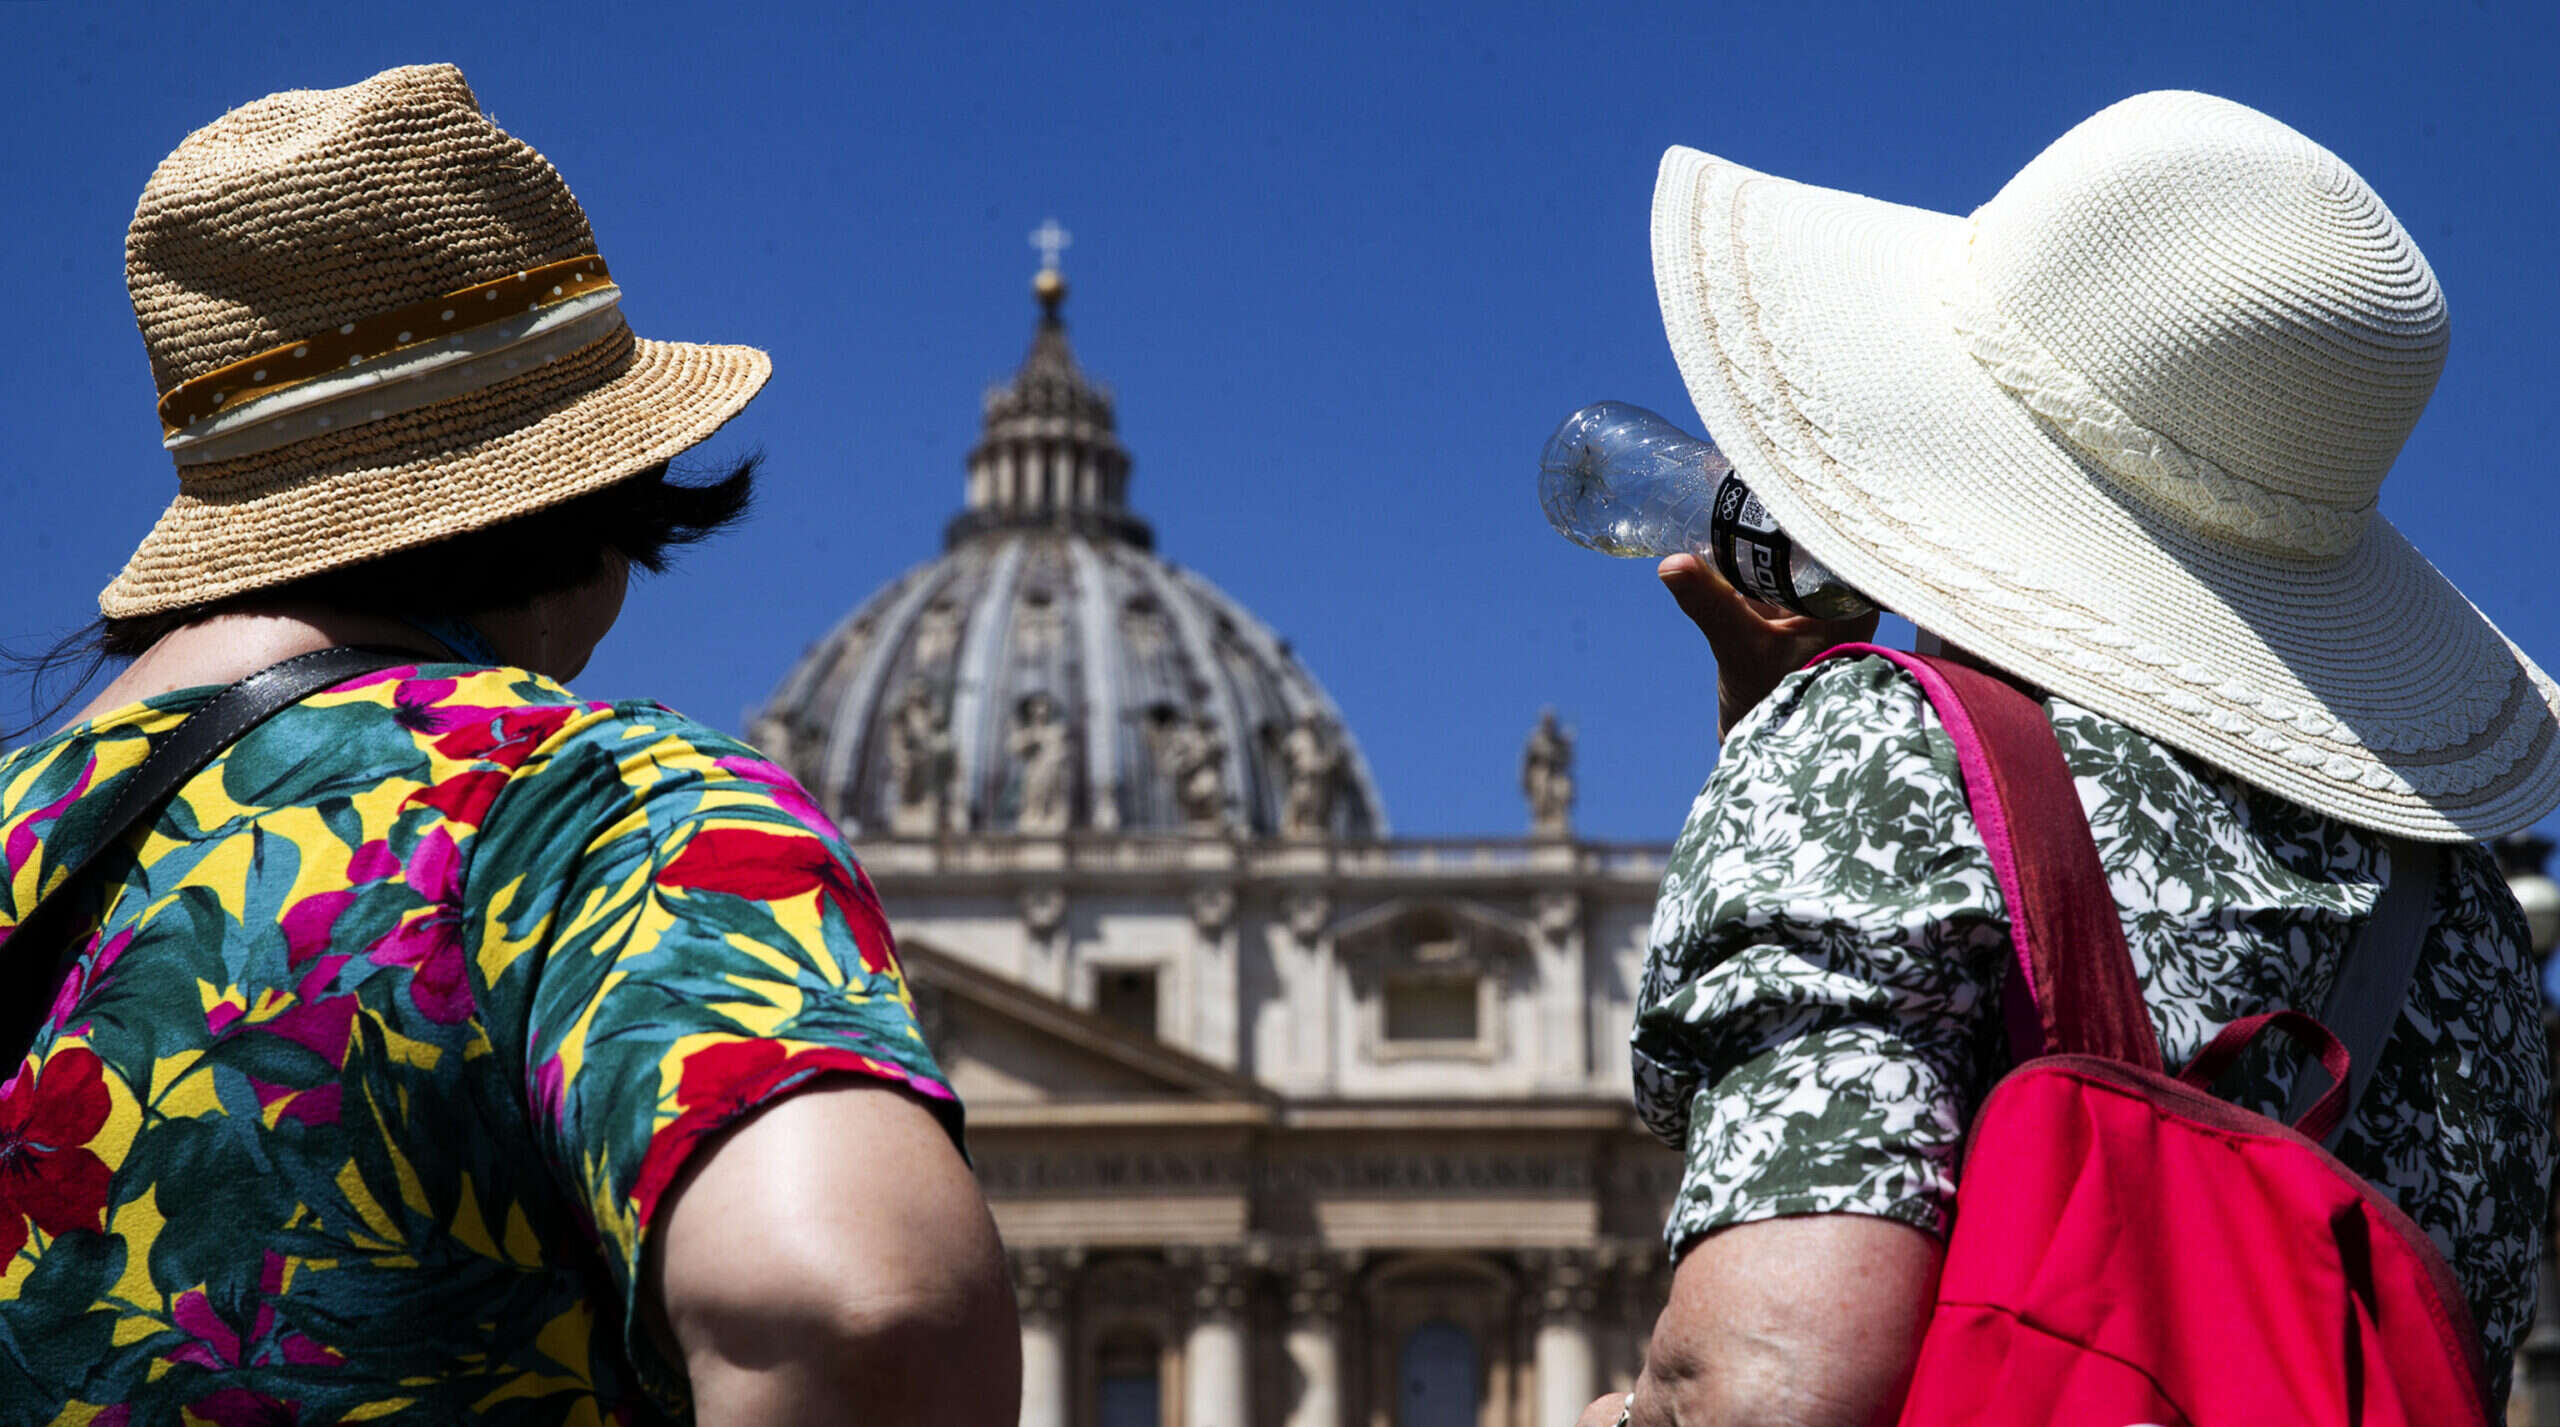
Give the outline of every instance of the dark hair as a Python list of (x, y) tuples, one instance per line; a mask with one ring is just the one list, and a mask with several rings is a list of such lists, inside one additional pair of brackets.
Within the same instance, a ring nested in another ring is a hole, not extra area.
[[(309, 602), (352, 613), (412, 617), (457, 616), (481, 610), (518, 608), (542, 596), (575, 587), (595, 577), (613, 553), (651, 575), (665, 572), (679, 548), (700, 542), (743, 519), (752, 503), (761, 454), (752, 452), (706, 483), (679, 482), (664, 462), (610, 486), (485, 528), (283, 584), (184, 608), (131, 618), (93, 620), (36, 655), (0, 654), (0, 667), (28, 679), (31, 722), (1, 735), (11, 742), (49, 721), (95, 678), (108, 660), (133, 657), (184, 624), (244, 606)], [(48, 684), (63, 688), (48, 704), (43, 689)]]

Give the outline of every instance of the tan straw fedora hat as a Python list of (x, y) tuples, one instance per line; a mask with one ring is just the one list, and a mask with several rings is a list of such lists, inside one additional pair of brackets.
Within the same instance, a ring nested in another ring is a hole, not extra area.
[(459, 70), (445, 65), (397, 68), (345, 89), (280, 92), (237, 109), (188, 137), (152, 174), (138, 205), (127, 243), (128, 285), (159, 395), (164, 442), (177, 464), (179, 493), (99, 602), (108, 617), (131, 617), (206, 603), (486, 526), (625, 479), (702, 441), (741, 409), (770, 375), (769, 358), (753, 348), (653, 342), (632, 336), (584, 214), (551, 164), (484, 116)]
[(2436, 842), (2484, 838), (2524, 828), (2560, 803), (2555, 686), (2375, 511), (2380, 485), (2438, 379), (2449, 331), (2436, 277), (2389, 209), (2343, 161), (2265, 114), (2199, 93), (2153, 93), (2115, 104), (2057, 140), (1969, 218), (1935, 213), (1778, 179), (1683, 147), (1666, 153), (1653, 205), (1653, 264), (1670, 343), (1709, 432), (1787, 530), (1840, 576), (1895, 611), (1984, 659), (2294, 802), (2357, 825)]

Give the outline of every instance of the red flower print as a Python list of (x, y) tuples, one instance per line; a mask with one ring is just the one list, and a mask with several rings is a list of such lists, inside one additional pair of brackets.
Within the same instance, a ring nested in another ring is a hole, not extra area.
[(22, 1068), (0, 1092), (0, 1263), (14, 1257), (27, 1243), (29, 1220), (46, 1235), (101, 1228), (112, 1172), (87, 1145), (106, 1122), (111, 1107), (100, 1060), (87, 1047), (74, 1045), (52, 1054), (30, 1073)]
[(870, 887), (833, 854), (828, 843), (815, 837), (769, 833), (752, 829), (721, 828), (699, 832), (657, 876), (657, 884), (668, 888), (722, 892), (754, 900), (782, 901), (817, 890), (837, 909), (852, 930), (865, 968), (877, 973), (893, 963), (890, 936)]
[(848, 1048), (832, 1046), (795, 1046), (768, 1039), (721, 1040), (687, 1054), (677, 1084), (678, 1118), (653, 1133), (631, 1195), (642, 1226), (649, 1225), (657, 1204), (699, 1142), (753, 1107), (779, 1097), (816, 1076), (833, 1072), (847, 1072), (903, 1084), (923, 1097), (952, 1099), (951, 1091), (935, 1082), (908, 1075), (902, 1068)]
[(460, 773), (412, 793), (406, 800), (408, 804), (434, 808), (453, 821), (477, 826), (489, 806), (507, 783), (509, 775), (500, 770), (480, 769)]
[(688, 1109), (702, 1106), (722, 1096), (757, 1086), (768, 1072), (790, 1058), (784, 1046), (776, 1040), (753, 1039), (717, 1042), (686, 1056), (676, 1095), (678, 1106)]
[(443, 726), (451, 730), (435, 740), (436, 753), (448, 759), (517, 764), (583, 710), (571, 707), (543, 706), (506, 708), (452, 707), (437, 710), (439, 715), (461, 715)]

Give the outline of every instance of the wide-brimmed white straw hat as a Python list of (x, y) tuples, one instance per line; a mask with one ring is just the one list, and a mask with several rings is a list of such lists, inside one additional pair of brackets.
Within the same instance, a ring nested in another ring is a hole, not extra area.
[(2349, 823), (2429, 841), (2485, 838), (2525, 828), (2560, 803), (2560, 691), (2375, 511), (2380, 485), (2433, 390), (2447, 352), (2447, 313), (2433, 271), (2388, 208), (2345, 162), (2271, 117), (2208, 95), (2168, 92), (2132, 97), (2058, 139), (1970, 217), (1945, 215), (1779, 179), (1682, 147), (1665, 154), (1653, 207), (1653, 265), (1670, 342), (1707, 430), (1788, 532), (1844, 579), (1889, 608), (1983, 659), (2296, 803)]
[(702, 441), (745, 406), (771, 373), (761, 350), (637, 339), (623, 320), (616, 284), (579, 205), (548, 161), (486, 117), (458, 69), (434, 64), (393, 69), (345, 89), (283, 91), (240, 107), (185, 139), (147, 181), (127, 239), (128, 285), (158, 391), (162, 438), (177, 467), (178, 494), (99, 601), (110, 618), (189, 608), (491, 525), (631, 477)]

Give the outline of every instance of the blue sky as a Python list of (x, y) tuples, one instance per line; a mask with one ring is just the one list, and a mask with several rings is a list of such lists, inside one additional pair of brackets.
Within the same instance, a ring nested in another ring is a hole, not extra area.
[(1642, 564), (1607, 562), (1548, 533), (1532, 498), (1537, 446), (1566, 410), (1612, 396), (1694, 421), (1653, 307), (1646, 210), (1660, 150), (1682, 142), (1787, 176), (1961, 213), (2081, 117), (2145, 88), (2203, 88), (2265, 109), (2343, 154), (2417, 235), (2449, 294), (2456, 329), (2449, 371), (2385, 491), (2383, 508), (2515, 641), (2547, 663), (2560, 656), (2549, 380), (2560, 368), (2558, 19), (2551, 4), (2225, 4), (1008, 8), (291, 6), (154, 8), (0, 2), (0, 117), (7, 125), (0, 301), (19, 334), (0, 386), (13, 591), (0, 636), (23, 645), (76, 625), (173, 488), (122, 283), (121, 234), (151, 166), (191, 128), (274, 88), (339, 85), (400, 62), (456, 61), (499, 121), (547, 153), (581, 196), (642, 334), (766, 346), (778, 377), (711, 451), (766, 450), (771, 487), (759, 521), (637, 593), (581, 692), (657, 698), (731, 729), (838, 615), (940, 545), (985, 386), (1011, 372), (1031, 333), (1029, 229), (1053, 214), (1075, 233), (1068, 314), (1080, 356), (1118, 395), (1138, 506), (1168, 557), (1206, 574), (1293, 641), (1361, 738), (1399, 833), (1460, 836), (1519, 832), (1518, 749), (1544, 703), (1580, 731), (1583, 830), (1606, 839), (1668, 839), (1713, 759), (1712, 665)]

